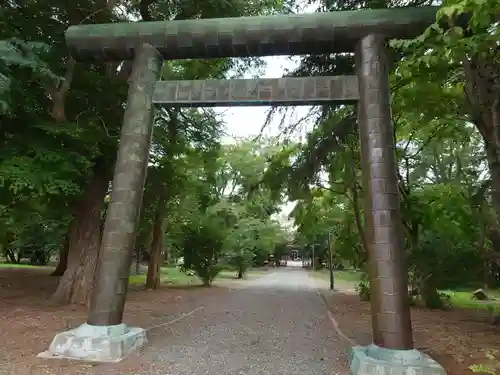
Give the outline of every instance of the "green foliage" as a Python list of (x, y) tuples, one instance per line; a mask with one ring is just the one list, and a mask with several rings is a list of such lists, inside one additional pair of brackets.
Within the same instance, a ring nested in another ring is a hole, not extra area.
[(228, 264), (236, 268), (240, 277), (260, 258), (260, 263), (274, 252), (277, 245), (286, 243), (286, 235), (280, 225), (271, 216), (275, 213), (278, 202), (265, 188), (255, 188), (254, 184), (263, 174), (268, 164), (265, 157), (267, 152), (277, 152), (274, 146), (252, 141), (245, 141), (238, 144), (221, 148), (217, 151), (202, 157), (192, 154), (185, 161), (190, 160), (190, 164), (184, 164), (179, 173), (185, 176), (176, 202), (178, 217), (170, 215), (170, 228), (169, 232), (170, 246), (178, 246), (181, 250), (179, 254), (184, 257), (184, 267), (195, 271), (205, 284), (210, 284), (224, 265)]
[[(395, 40), (388, 43), (392, 69), (390, 77), (393, 101), (393, 118), (397, 145), (398, 175), (404, 226), (405, 246), (410, 266), (409, 281), (429, 306), (438, 307), (447, 305), (437, 289), (499, 284), (498, 271), (500, 243), (497, 239), (500, 212), (498, 170), (493, 170), (500, 160), (498, 142), (498, 124), (492, 119), (500, 116), (497, 103), (500, 85), (498, 79), (499, 57), (498, 53), (499, 31), (497, 17), (498, 1), (451, 0), (445, 2), (437, 15), (436, 22), (422, 35), (412, 40)], [(303, 247), (305, 255), (310, 256), (312, 244), (318, 256), (325, 257), (329, 233), (335, 233), (334, 249), (336, 256), (358, 268), (363, 268), (367, 258), (367, 241), (364, 225), (364, 199), (368, 193), (362, 183), (355, 108), (347, 106), (325, 106), (309, 118), (315, 125), (304, 142), (297, 143), (277, 155), (263, 179), (264, 183), (272, 189), (285, 189), (289, 199), (298, 201), (291, 214), (297, 229), (295, 242)], [(352, 55), (306, 56), (293, 74), (300, 76), (334, 74), (351, 74), (354, 70)], [(318, 9), (323, 11), (431, 4), (370, 1), (322, 1)], [(358, 289), (363, 298), (368, 298), (369, 284), (363, 281)], [(292, 126), (283, 132), (294, 131)]]
[(277, 223), (267, 220), (265, 221), (261, 219), (252, 217), (246, 217), (239, 220), (231, 229), (226, 239), (225, 243), (224, 252), (230, 264), (237, 268), (239, 277), (243, 277), (246, 272), (251, 266), (255, 262), (256, 258), (267, 259), (269, 254), (273, 253), (277, 245), (285, 242), (281, 229)]
[(221, 270), (221, 268), (217, 261), (217, 259), (222, 249), (224, 237), (222, 232), (212, 224), (206, 222), (198, 226), (191, 226), (185, 229), (183, 245), (184, 269), (190, 269), (194, 270), (205, 286), (209, 286)]
[(48, 64), (42, 60), (42, 56), (47, 53), (48, 47), (46, 44), (39, 42), (26, 42), (20, 39), (15, 38), (8, 40), (0, 40), (0, 116), (6, 114), (11, 109), (11, 91), (16, 79), (12, 76), (14, 72), (19, 70), (28, 72), (34, 80), (41, 84), (46, 83), (56, 84), (60, 81), (60, 77), (53, 73)]
[[(435, 184), (413, 194), (411, 203), (412, 215), (418, 215), (420, 225), (418, 245), (410, 252), (410, 261), (412, 273), (417, 279), (424, 280), (431, 278), (438, 288), (444, 289), (459, 285), (463, 279), (463, 275), (467, 274), (469, 280), (481, 280), (483, 269), (483, 260), (478, 256), (476, 246), (479, 239), (478, 227), (474, 224), (471, 206), (461, 186), (450, 184)], [(428, 259), (434, 259), (430, 263)]]
[[(131, 22), (139, 20), (179, 20), (193, 18), (233, 17), (291, 11), (291, 4), (282, 0), (229, 1), (223, 0), (170, 2), (163, 0), (152, 2), (146, 7), (136, 2), (115, 1), (103, 6), (91, 1), (53, 2), (12, 0), (2, 5), (0, 23), (4, 26), (0, 32), (0, 136), (0, 243), (3, 251), (11, 254), (14, 261), (27, 255), (36, 263), (45, 263), (47, 256), (58, 250), (73, 215), (79, 215), (78, 204), (93, 178), (111, 179), (127, 91), (128, 64), (91, 64), (75, 63), (68, 55), (64, 38), (65, 31), (70, 24)], [(162, 108), (157, 114), (141, 222), (137, 245), (141, 248), (148, 248), (154, 224), (162, 223), (166, 233), (165, 242), (172, 256), (183, 255), (185, 238), (198, 238), (188, 228), (196, 228), (207, 216), (207, 209), (225, 199), (216, 180), (221, 175), (218, 163), (223, 125), (214, 111), (205, 109), (178, 109)], [(243, 59), (187, 60), (165, 63), (162, 72), (165, 79), (188, 79), (221, 78), (245, 74), (248, 68), (262, 68), (262, 58)], [(276, 208), (271, 201), (252, 196), (249, 200), (248, 211), (263, 213), (275, 212)], [(239, 187), (236, 199), (247, 198)], [(226, 234), (226, 223), (222, 223), (222, 233)]]
[(358, 284), (355, 289), (361, 301), (370, 301), (371, 295), (371, 284), (369, 280), (367, 280), (366, 275)]
[[(63, 244), (64, 239), (67, 226), (67, 218), (61, 217), (57, 218), (51, 217), (51, 213), (41, 210), (39, 213), (31, 211), (30, 215), (19, 217), (15, 222), (13, 217), (10, 221), (4, 221), (1, 233), (3, 256), (11, 263), (19, 263), (24, 259), (28, 259), (31, 265), (46, 265), (49, 261), (51, 256), (55, 255)], [(5, 224), (10, 224), (8, 227)]]
[(411, 40), (403, 40), (392, 41), (392, 46), (398, 48), (411, 49), (419, 54), (412, 55), (412, 64), (421, 64), (425, 66), (432, 66), (441, 61), (449, 63), (455, 63), (461, 60), (464, 55), (491, 54), (490, 48), (495, 48), (500, 34), (496, 20), (496, 13), (500, 4), (498, 0), (489, 1), (479, 0), (451, 0), (445, 2), (437, 14), (436, 23), (432, 25), (420, 36)]
[(17, 239), (12, 244), (19, 254), (20, 257), (28, 258), (31, 265), (47, 265), (51, 257), (57, 254), (59, 250), (63, 245), (63, 240), (65, 236), (65, 226), (61, 226), (60, 222), (51, 222), (38, 220), (19, 233)]

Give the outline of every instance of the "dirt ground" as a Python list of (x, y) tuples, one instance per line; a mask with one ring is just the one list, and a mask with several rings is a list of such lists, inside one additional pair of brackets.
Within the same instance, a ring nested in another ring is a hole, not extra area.
[[(448, 375), (471, 375), (472, 371), (468, 367), (473, 364), (485, 363), (485, 350), (500, 350), (500, 327), (487, 324), (487, 312), (469, 309), (445, 311), (431, 310), (419, 308), (412, 308), (412, 317), (415, 345), (418, 349), (430, 355), (445, 367)], [(368, 302), (361, 302), (357, 295), (336, 293), (327, 297), (329, 308), (337, 321), (342, 332), (357, 344), (362, 345), (370, 344), (372, 340), (370, 306)]]
[[(159, 370), (151, 368), (154, 364), (148, 363), (140, 355), (134, 355), (119, 364), (99, 365), (68, 361), (38, 359), (35, 355), (47, 349), (55, 333), (75, 327), (85, 322), (86, 314), (86, 306), (57, 306), (50, 303), (49, 298), (57, 284), (57, 278), (49, 276), (47, 270), (39, 270), (1, 269), (0, 274), (0, 346), (0, 375), (18, 374), (23, 375), (62, 374), (66, 375), (89, 374), (119, 374), (123, 372), (155, 373)], [(164, 324), (196, 308), (196, 300), (200, 295), (226, 293), (224, 288), (167, 288), (154, 291), (132, 290), (129, 294), (125, 314), (125, 320), (127, 324), (146, 328)]]
[[(50, 277), (47, 270), (3, 269), (0, 273), (0, 352), (0, 375), (20, 374), (25, 375), (59, 374), (70, 375), (84, 374), (89, 375), (132, 373), (142, 374), (163, 373), (163, 368), (152, 367), (162, 365), (148, 362), (147, 356), (133, 355), (119, 364), (99, 365), (68, 361), (38, 359), (35, 355), (47, 349), (55, 333), (77, 326), (85, 321), (86, 306), (57, 306), (50, 303), (49, 298), (57, 283), (57, 278)], [(480, 313), (473, 310), (433, 311), (415, 308), (412, 313), (416, 347), (432, 356), (445, 367), (449, 375), (471, 375), (468, 365), (484, 362), (484, 349), (500, 349), (500, 328), (485, 323), (486, 312)], [(230, 291), (226, 288), (192, 288), (166, 288), (153, 292), (132, 290), (129, 295), (125, 315), (127, 324), (148, 328), (166, 323), (198, 307), (200, 297), (218, 296)], [(371, 343), (371, 325), (369, 304), (361, 301), (354, 295), (336, 293), (327, 297), (329, 307), (344, 334), (359, 344), (364, 345)]]

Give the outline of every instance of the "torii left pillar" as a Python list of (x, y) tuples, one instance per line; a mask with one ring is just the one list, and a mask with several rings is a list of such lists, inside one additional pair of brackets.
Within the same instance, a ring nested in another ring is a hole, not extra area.
[(128, 285), (129, 272), (141, 207), (153, 126), (154, 108), (152, 100), (155, 85), (161, 72), (162, 58), (158, 51), (150, 44), (143, 44), (136, 48), (132, 73), (130, 78), (127, 104), (120, 139), (118, 154), (112, 186), (111, 200), (107, 214), (101, 246), (95, 288), (93, 292), (87, 323), (79, 327), (56, 335), (47, 351), (38, 355), (44, 358), (61, 358), (100, 362), (118, 362), (147, 342), (145, 329), (127, 327), (123, 322), (123, 315)]

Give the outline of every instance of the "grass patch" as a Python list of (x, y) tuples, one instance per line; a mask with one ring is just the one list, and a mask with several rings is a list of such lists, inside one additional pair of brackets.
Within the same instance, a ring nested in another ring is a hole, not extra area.
[[(186, 285), (201, 285), (202, 283), (196, 275), (192, 276), (188, 275), (186, 272), (182, 272), (179, 267), (171, 266), (161, 268), (161, 280), (162, 284), (179, 286)], [(233, 270), (223, 269), (215, 279), (215, 283), (218, 280), (237, 280), (237, 271)], [(132, 285), (144, 285), (146, 280), (146, 273), (138, 275), (131, 275), (128, 282)], [(266, 274), (266, 270), (256, 268), (258, 269), (251, 269), (245, 274), (245, 279), (254, 279), (262, 276)]]
[[(186, 273), (181, 271), (178, 267), (170, 266), (161, 268), (161, 280), (162, 284), (173, 285), (197, 285), (201, 284), (197, 276), (191, 276)], [(27, 264), (22, 264), (0, 263), (0, 269), (18, 269), (43, 270), (41, 269), (53, 270), (54, 266), (35, 266)], [(144, 285), (146, 280), (146, 273), (137, 275), (131, 274), (129, 278), (129, 283), (132, 285)]]
[(5, 263), (0, 263), (0, 269), (53, 269), (54, 267), (49, 265), (45, 266), (34, 266), (34, 265), (19, 263), (21, 264)]
[(133, 275), (129, 276), (129, 284), (132, 285), (144, 285), (146, 280), (146, 275), (142, 275), (142, 274), (140, 275)]
[[(172, 266), (166, 267), (161, 267), (160, 273), (161, 283), (165, 285), (200, 285), (201, 283), (197, 276), (191, 276), (186, 273), (181, 271), (178, 267)], [(129, 276), (129, 283), (132, 285), (141, 285), (145, 284), (147, 274), (133, 275)]]
[[(355, 270), (341, 270), (337, 271), (334, 271), (334, 275), (338, 280), (354, 282), (358, 282), (361, 281), (362, 273), (361, 271)], [(327, 273), (329, 277), (329, 272), (327, 272)]]
[[(500, 312), (500, 290), (489, 290), (485, 293), (493, 300), (483, 301), (479, 301), (472, 298), (474, 289), (461, 289), (457, 290), (442, 290), (441, 292), (445, 294), (449, 297), (449, 301), (452, 306), (459, 308), (483, 309), (488, 310), (494, 309)], [(349, 270), (334, 270), (334, 276), (336, 281), (344, 281), (354, 283), (358, 283), (361, 279), (362, 272), (351, 269)], [(329, 281), (329, 269), (322, 269), (317, 271), (310, 271), (311, 276), (318, 279)]]
[(500, 312), (500, 290), (490, 290), (485, 293), (494, 300), (480, 301), (476, 300), (472, 298), (473, 290), (443, 290), (442, 292), (447, 295), (450, 299), (450, 303), (454, 306), (460, 308), (488, 309), (494, 309)]
[[(191, 276), (186, 273), (181, 271), (179, 267), (173, 266), (161, 267), (161, 280), (162, 284), (173, 285), (201, 285), (201, 282), (197, 276)], [(0, 269), (31, 269), (35, 270), (40, 269), (54, 270), (54, 266), (50, 265), (46, 266), (37, 266), (21, 263), (22, 264), (0, 263)], [(144, 285), (146, 280), (146, 273), (142, 273), (138, 275), (131, 274), (129, 278), (129, 283), (132, 285)], [(265, 275), (267, 271), (264, 269), (255, 268), (247, 271), (244, 279), (253, 279)], [(226, 270), (228, 269), (222, 271), (215, 279), (237, 279), (237, 270)]]
[[(269, 272), (265, 269), (257, 268), (252, 268), (254, 269), (249, 269), (246, 273), (244, 277), (244, 279), (255, 279), (260, 277), (263, 276)], [(217, 279), (226, 280), (230, 279), (233, 280), (237, 280), (237, 270), (223, 269), (216, 278), (217, 281)]]
[[(361, 280), (362, 272), (357, 270), (351, 269), (347, 270), (334, 270), (334, 276), (335, 280), (357, 283)], [(324, 280), (329, 281), (329, 277), (330, 277), (328, 269), (323, 269), (319, 270), (310, 272), (311, 276), (315, 278)]]
[(197, 276), (190, 276), (185, 272), (181, 271), (179, 267), (173, 266), (167, 267), (161, 267), (161, 276), (162, 282), (169, 284), (176, 285), (193, 285), (202, 284)]

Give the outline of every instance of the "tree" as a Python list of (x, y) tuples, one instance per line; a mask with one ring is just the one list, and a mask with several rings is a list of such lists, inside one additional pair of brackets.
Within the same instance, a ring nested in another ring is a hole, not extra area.
[[(121, 22), (140, 19), (146, 21), (157, 19), (181, 19), (271, 13), (284, 9), (285, 4), (280, 1), (256, 1), (249, 4), (216, 0), (201, 4), (193, 1), (183, 2), (147, 1), (139, 2), (105, 1), (45, 3), (40, 1), (21, 2), (11, 0), (2, 9), (1, 22), (9, 26), (0, 32), (2, 59), (0, 63), (0, 102), (3, 132), (2, 137), (3, 150), (1, 170), (5, 189), (10, 193), (2, 195), (1, 205), (10, 211), (1, 214), (9, 218), (13, 210), (23, 210), (22, 202), (35, 202), (49, 205), (73, 217), (68, 227), (68, 246), (62, 248), (61, 259), (67, 259), (67, 268), (54, 295), (55, 301), (64, 302), (86, 303), (92, 289), (95, 269), (99, 255), (105, 199), (109, 190), (126, 93), (130, 63), (85, 65), (77, 63), (69, 56), (65, 46), (64, 33), (68, 26), (77, 24)], [(224, 59), (215, 61), (175, 63), (168, 68), (186, 78), (191, 74), (193, 78), (206, 69), (218, 70), (220, 75), (230, 70), (242, 70), (260, 63), (260, 59), (233, 60)], [(2, 243), (11, 242), (14, 238), (8, 226), (2, 226)]]
[(146, 193), (146, 210), (150, 210), (151, 241), (150, 245), (148, 273), (146, 281), (146, 288), (156, 289), (160, 281), (160, 266), (163, 262), (164, 251), (168, 256), (168, 247), (165, 247), (165, 232), (167, 228), (167, 222), (178, 201), (179, 195), (184, 194), (193, 180), (191, 174), (195, 172), (202, 161), (210, 156), (219, 146), (218, 140), (220, 136), (221, 125), (212, 111), (204, 113), (194, 110), (182, 112), (165, 110), (156, 120), (155, 135), (156, 140), (151, 157), (151, 167), (149, 168)]
[[(393, 120), (396, 131), (399, 178), (406, 241), (405, 246), (410, 262), (410, 277), (427, 305), (435, 305), (438, 289), (465, 282), (477, 285), (483, 273), (491, 281), (498, 264), (495, 247), (498, 230), (498, 215), (492, 220), (496, 200), (494, 182), (494, 139), (495, 99), (498, 95), (498, 76), (491, 72), (498, 71), (498, 26), (495, 22), (497, 2), (462, 2), (444, 3), (435, 23), (421, 36), (409, 41), (391, 41), (389, 48), (392, 65)], [(311, 112), (309, 117), (315, 125), (305, 141), (276, 157), (263, 180), (272, 189), (286, 188), (289, 199), (299, 201), (292, 214), (297, 226), (298, 242), (308, 245), (324, 242), (324, 234), (332, 227), (328, 220), (336, 218), (339, 238), (336, 243), (343, 257), (359, 267), (366, 261), (367, 243), (363, 229), (363, 195), (367, 193), (360, 187), (359, 143), (357, 135), (356, 109), (348, 106), (324, 106)], [(304, 57), (298, 69), (290, 74), (299, 76), (349, 74), (354, 73), (353, 56), (347, 53)], [(322, 2), (318, 11), (324, 11), (401, 6), (399, 2), (340, 2)], [(447, 269), (446, 277), (433, 266)], [(439, 261), (430, 265), (430, 257)], [(465, 265), (471, 265), (465, 277)], [(293, 126), (283, 132), (293, 132)], [(484, 167), (487, 159), (490, 171)], [(492, 189), (489, 196), (490, 176)], [(431, 5), (421, 3), (405, 5)]]

